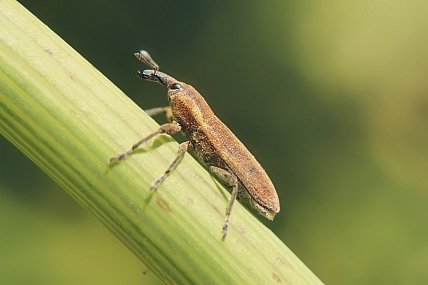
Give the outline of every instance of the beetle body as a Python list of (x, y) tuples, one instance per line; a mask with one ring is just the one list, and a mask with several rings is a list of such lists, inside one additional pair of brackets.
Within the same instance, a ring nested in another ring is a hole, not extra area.
[[(264, 170), (255, 158), (225, 124), (216, 117), (211, 109), (202, 96), (190, 85), (171, 79), (171, 81), (180, 85), (182, 89), (169, 89), (168, 96), (173, 117), (176, 122), (181, 126), (181, 130), (189, 140), (193, 149), (203, 162), (209, 166), (215, 166), (234, 174), (238, 178), (239, 188), (238, 197), (242, 200), (246, 200), (262, 214), (271, 220), (280, 209), (279, 204), (279, 200), (273, 184)], [(153, 72), (151, 70), (143, 72)], [(162, 72), (157, 72), (158, 75)]]

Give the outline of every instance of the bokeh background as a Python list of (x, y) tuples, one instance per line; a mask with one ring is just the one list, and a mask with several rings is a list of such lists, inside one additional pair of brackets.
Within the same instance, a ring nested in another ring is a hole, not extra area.
[[(157, 85), (145, 83), (135, 77), (135, 70), (146, 68), (133, 57), (133, 52), (143, 48), (148, 50), (164, 72), (193, 85), (207, 100), (215, 112), (246, 145), (264, 167), (276, 186), (281, 202), (281, 211), (273, 222), (262, 220), (325, 284), (428, 284), (428, 1), (395, 1), (239, 1), (87, 1), (19, 1), (68, 43), (143, 108), (166, 105), (166, 91)], [(156, 277), (100, 224), (9, 142), (0, 136), (0, 276), (3, 284), (160, 284)]]

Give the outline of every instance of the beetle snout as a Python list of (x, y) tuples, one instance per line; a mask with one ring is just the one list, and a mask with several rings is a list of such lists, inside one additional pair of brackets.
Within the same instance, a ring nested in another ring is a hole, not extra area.
[(148, 69), (150, 70), (139, 71), (137, 72), (137, 76), (141, 79), (147, 80), (149, 81), (156, 82), (163, 85), (168, 88), (171, 88), (177, 81), (172, 77), (162, 72), (153, 70), (154, 69)]

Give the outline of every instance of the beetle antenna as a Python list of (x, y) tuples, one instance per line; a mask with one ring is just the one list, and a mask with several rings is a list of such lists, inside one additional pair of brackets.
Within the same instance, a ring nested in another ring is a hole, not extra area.
[(149, 67), (153, 69), (155, 75), (157, 70), (159, 70), (159, 65), (153, 60), (148, 52), (144, 50), (140, 50), (138, 53), (134, 53), (134, 56)]

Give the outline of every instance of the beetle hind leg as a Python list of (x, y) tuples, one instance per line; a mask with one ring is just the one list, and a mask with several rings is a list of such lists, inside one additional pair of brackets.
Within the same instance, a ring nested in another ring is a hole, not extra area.
[(226, 216), (224, 224), (222, 230), (223, 228), (223, 239), (225, 238), (228, 232), (229, 225), (230, 221), (230, 217), (233, 205), (238, 195), (239, 184), (238, 181), (237, 177), (233, 174), (221, 168), (215, 166), (211, 166), (210, 168), (211, 172), (212, 172), (228, 185), (232, 187), (232, 190), (231, 195), (228, 206), (226, 212)]

